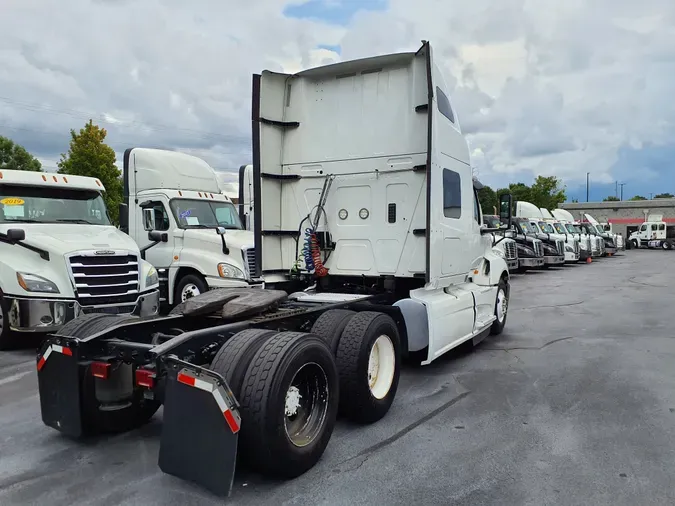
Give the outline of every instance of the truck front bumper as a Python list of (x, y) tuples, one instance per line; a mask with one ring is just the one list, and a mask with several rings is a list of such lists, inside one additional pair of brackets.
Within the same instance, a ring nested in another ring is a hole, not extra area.
[[(19, 296), (5, 295), (5, 299), (8, 303), (8, 317), (10, 329), (16, 332), (33, 333), (52, 333), (57, 331), (67, 322), (85, 313), (94, 312), (116, 312), (116, 305), (101, 306), (82, 306), (74, 299), (27, 298)], [(123, 306), (133, 308), (129, 313), (143, 317), (152, 316), (158, 314), (159, 308), (159, 290), (154, 290), (140, 295), (133, 306)]]
[(589, 258), (591, 257), (591, 253), (588, 250), (582, 249), (580, 251), (579, 257), (580, 255), (580, 260), (585, 261)]
[(525, 258), (521, 257), (518, 260), (519, 266), (524, 267), (540, 267), (544, 265), (544, 258), (542, 257), (532, 258), (534, 257), (529, 257)]
[(544, 259), (544, 263), (547, 265), (562, 265), (565, 263), (565, 259), (564, 255), (557, 255), (555, 256), (545, 256)]
[(606, 245), (605, 250), (605, 252), (610, 255), (614, 255), (617, 251), (617, 248), (615, 247), (607, 247)]
[(519, 259), (515, 258), (517, 259), (506, 259), (507, 267), (509, 271), (513, 271), (519, 267)]
[(565, 253), (565, 263), (576, 263), (579, 261), (580, 257), (580, 253), (576, 253), (567, 251)]

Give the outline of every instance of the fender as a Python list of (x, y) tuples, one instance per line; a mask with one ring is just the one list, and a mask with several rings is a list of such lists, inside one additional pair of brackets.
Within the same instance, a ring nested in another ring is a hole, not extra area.
[(505, 260), (489, 249), (485, 254), (482, 262), (479, 268), (470, 273), (473, 283), (480, 286), (494, 286), (498, 285), (501, 279), (505, 277), (508, 281), (510, 277), (508, 271), (508, 267)]

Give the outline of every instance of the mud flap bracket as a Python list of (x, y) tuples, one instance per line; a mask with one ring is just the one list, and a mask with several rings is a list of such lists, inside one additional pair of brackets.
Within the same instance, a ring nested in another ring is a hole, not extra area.
[(220, 496), (229, 496), (235, 474), (238, 437), (241, 420), (238, 410), (238, 404), (225, 380), (214, 372), (195, 366), (172, 357), (167, 357), (168, 371), (158, 465), (163, 472), (197, 484)]

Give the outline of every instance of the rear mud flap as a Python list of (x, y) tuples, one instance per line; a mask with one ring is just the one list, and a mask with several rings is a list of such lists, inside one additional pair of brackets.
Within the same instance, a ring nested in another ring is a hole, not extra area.
[(238, 435), (241, 422), (236, 401), (225, 381), (217, 374), (190, 366), (183, 362), (176, 367), (169, 367), (164, 405), (163, 423), (159, 455), (159, 467), (163, 472), (195, 483), (220, 496), (228, 496), (232, 487), (236, 467)]
[(80, 392), (81, 381), (76, 349), (54, 344), (48, 340), (41, 349), (37, 357), (38, 381), (41, 412), (42, 419), (45, 424), (73, 438), (80, 438), (83, 434)]

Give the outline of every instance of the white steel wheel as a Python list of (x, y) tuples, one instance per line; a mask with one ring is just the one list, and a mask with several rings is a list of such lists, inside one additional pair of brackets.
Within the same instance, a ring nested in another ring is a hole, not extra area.
[(504, 288), (500, 287), (497, 294), (496, 309), (496, 315), (497, 319), (501, 324), (505, 320), (508, 308), (508, 300)]
[(189, 283), (185, 285), (181, 291), (180, 300), (182, 302), (184, 302), (190, 298), (196, 297), (196, 296), (200, 295), (201, 291), (197, 285), (192, 283)]
[(393, 382), (396, 365), (396, 355), (394, 346), (389, 336), (382, 334), (375, 341), (370, 351), (368, 366), (368, 381), (371, 394), (377, 399), (382, 399), (388, 394)]

